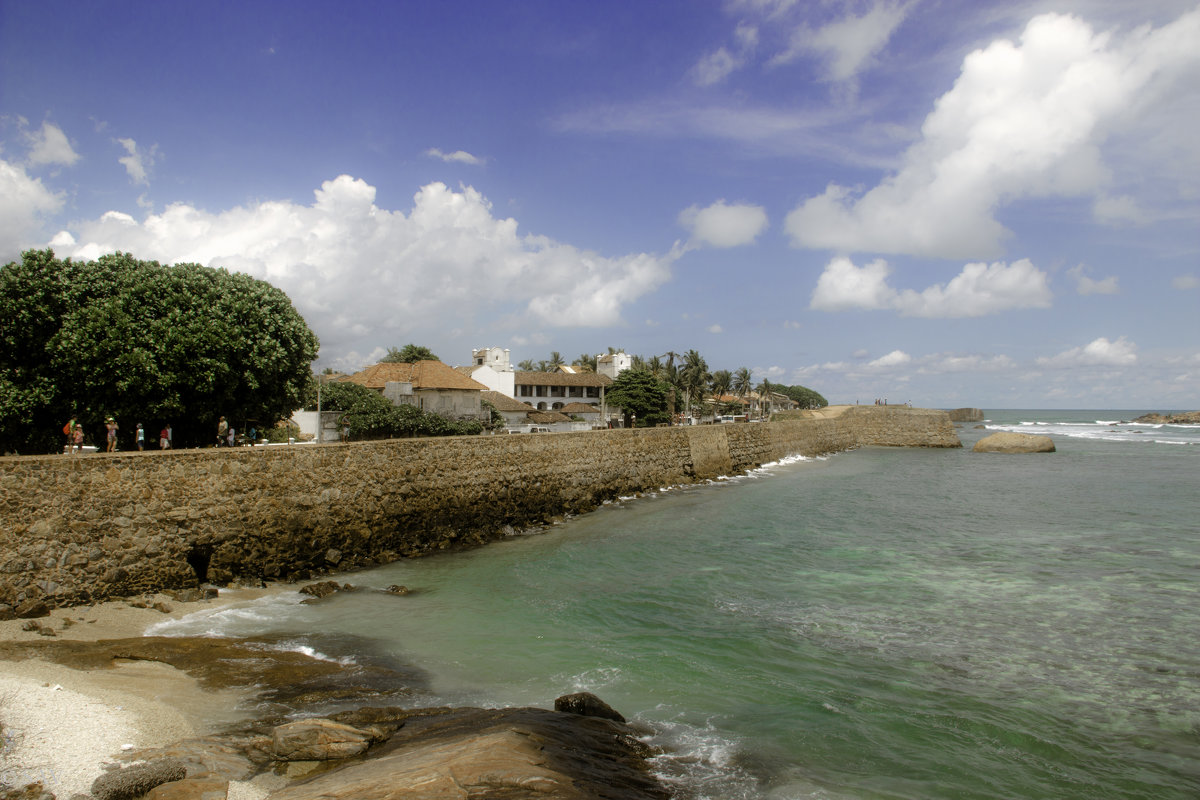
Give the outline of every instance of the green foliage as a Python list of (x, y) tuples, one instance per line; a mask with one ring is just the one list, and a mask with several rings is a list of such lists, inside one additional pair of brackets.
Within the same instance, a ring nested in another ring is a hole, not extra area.
[(0, 447), (38, 452), (61, 448), (61, 426), (75, 414), (92, 437), (102, 439), (103, 419), (112, 414), (121, 426), (120, 445), (130, 449), (137, 421), (152, 433), (170, 421), (177, 445), (210, 442), (219, 416), (224, 415), (239, 429), (252, 424), (267, 428), (299, 407), (319, 342), (283, 292), (251, 276), (189, 264), (166, 266), (116, 253), (88, 262), (56, 259), (52, 250), (32, 250), (0, 269)]
[(429, 348), (410, 343), (401, 348), (389, 347), (387, 354), (381, 359), (381, 363), (413, 363), (423, 360), (441, 361)]
[(638, 427), (650, 426), (670, 421), (668, 406), (668, 395), (670, 387), (647, 370), (630, 369), (623, 372), (617, 377), (607, 391), (606, 396), (607, 402), (620, 407), (625, 415), (626, 426), (631, 424), (631, 416), (636, 414)]
[(825, 408), (829, 403), (822, 395), (815, 391), (800, 385), (793, 386), (772, 386), (774, 390), (787, 396), (798, 404), (799, 408), (808, 409)]
[(345, 424), (349, 424), (351, 440), (364, 440), (422, 436), (479, 435), (485, 427), (479, 420), (456, 421), (447, 419), (437, 414), (424, 412), (412, 405), (394, 405), (379, 393), (356, 383), (343, 381), (326, 384), (321, 389), (322, 411), (342, 411)]

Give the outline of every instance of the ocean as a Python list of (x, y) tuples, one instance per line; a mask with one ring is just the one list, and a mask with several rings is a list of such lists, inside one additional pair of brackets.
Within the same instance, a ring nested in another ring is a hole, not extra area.
[[(151, 634), (282, 635), (292, 646), (338, 658), (381, 657), (418, 668), (427, 678), (409, 705), (549, 706), (562, 693), (590, 690), (646, 729), (646, 740), (662, 749), (653, 766), (684, 800), (827, 798), (1197, 798), (1200, 791), (1200, 426), (1131, 425), (1141, 411), (994, 410), (982, 426), (958, 425), (963, 450), (862, 449), (819, 459), (789, 459), (749, 474), (620, 500), (532, 535), (514, 537), (477, 550), (409, 560), (336, 578), (363, 587), (408, 586), (413, 594), (347, 593), (303, 606), (297, 593), (284, 592), (158, 625)], [(1053, 455), (972, 454), (974, 441), (999, 429), (1050, 435), (1058, 448)]]

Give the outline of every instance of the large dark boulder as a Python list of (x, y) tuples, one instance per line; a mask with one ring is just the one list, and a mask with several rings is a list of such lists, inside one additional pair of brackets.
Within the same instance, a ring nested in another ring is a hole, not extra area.
[(589, 692), (580, 692), (556, 698), (554, 705), (554, 710), (563, 713), (569, 713), (611, 720), (622, 723), (626, 722), (625, 718), (597, 696)]
[(91, 793), (96, 800), (130, 800), (141, 797), (159, 785), (184, 779), (187, 773), (185, 765), (177, 759), (165, 758), (154, 761), (125, 767), (103, 774), (94, 781), (91, 788)]

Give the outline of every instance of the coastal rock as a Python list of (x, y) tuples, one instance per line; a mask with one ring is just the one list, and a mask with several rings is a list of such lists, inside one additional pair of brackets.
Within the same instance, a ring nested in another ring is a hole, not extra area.
[(622, 723), (626, 722), (625, 718), (597, 696), (589, 692), (581, 692), (559, 697), (554, 701), (554, 711), (562, 713), (569, 713), (611, 720)]
[(187, 779), (161, 784), (145, 795), (145, 800), (227, 800), (229, 785), (228, 781), (213, 779), (195, 778), (197, 779)]
[(28, 619), (44, 617), (50, 615), (50, 609), (46, 602), (37, 598), (36, 600), (29, 600), (19, 605), (16, 609), (16, 617), (20, 619)]
[(948, 411), (948, 413), (952, 422), (980, 422), (984, 420), (984, 415), (982, 410), (977, 408), (959, 408)]
[(156, 761), (124, 767), (102, 775), (93, 782), (91, 792), (95, 800), (129, 800), (143, 796), (152, 789), (164, 783), (181, 780), (186, 777), (186, 768), (183, 763), (175, 759), (161, 759)]
[(19, 788), (0, 783), (0, 800), (55, 800), (55, 796), (50, 791), (46, 790), (41, 782), (34, 782)]
[(1133, 420), (1134, 423), (1149, 424), (1200, 424), (1200, 411), (1193, 411), (1174, 414), (1169, 414), (1165, 415), (1157, 413), (1150, 413), (1139, 417)]
[(973, 448), (973, 452), (1010, 453), (1031, 453), (1056, 452), (1053, 440), (1047, 436), (1006, 432), (999, 432), (986, 437), (978, 441)]
[(350, 725), (322, 718), (313, 718), (286, 724), (275, 728), (273, 732), (272, 750), (277, 759), (285, 761), (319, 761), (352, 757), (365, 752), (372, 743), (384, 738), (384, 732), (378, 729), (360, 729)]
[(271, 793), (271, 800), (389, 800), (402, 796), (407, 800), (464, 800), (487, 797), (514, 800), (666, 800), (668, 793), (649, 773), (626, 728), (608, 720), (530, 708), (437, 710), (430, 716), (413, 715), (387, 742), (375, 747), (362, 759), (297, 782)]

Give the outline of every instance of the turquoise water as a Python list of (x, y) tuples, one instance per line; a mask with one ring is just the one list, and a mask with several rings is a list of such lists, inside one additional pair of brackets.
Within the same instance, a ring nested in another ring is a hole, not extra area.
[[(732, 479), (620, 501), (536, 535), (515, 538), (475, 551), (403, 562), (340, 578), (370, 588), (403, 583), (416, 591), (406, 598), (359, 592), (303, 607), (291, 593), (161, 626), (159, 633), (286, 634), (319, 650), (335, 635), (361, 636), (382, 652), (424, 669), (431, 683), (412, 704), (549, 705), (560, 693), (588, 689), (651, 730), (647, 738), (665, 749), (654, 766), (686, 798), (1196, 798), (1200, 783), (1200, 426), (1123, 426), (1137, 411), (991, 411), (986, 430), (960, 425), (963, 451), (866, 449), (817, 460), (796, 460)], [(1053, 455), (1005, 456), (969, 452), (977, 438), (999, 429), (1051, 434), (1059, 450)]]

